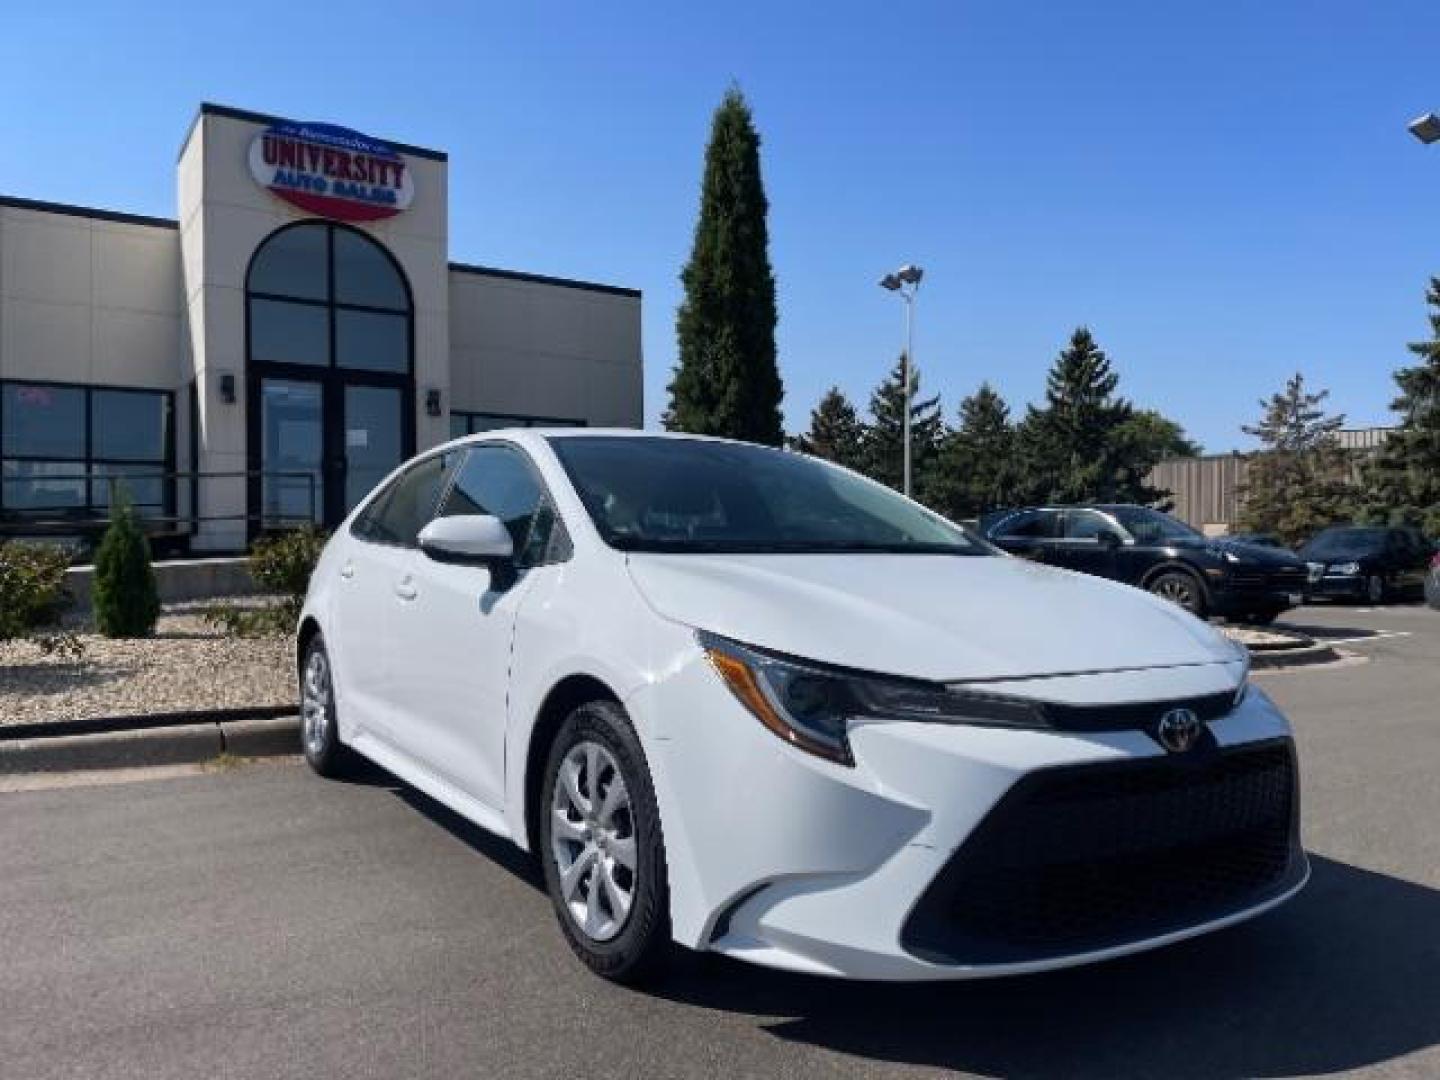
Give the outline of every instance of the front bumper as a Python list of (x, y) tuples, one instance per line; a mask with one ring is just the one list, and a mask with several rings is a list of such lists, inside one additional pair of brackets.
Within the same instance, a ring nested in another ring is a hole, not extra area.
[(1342, 599), (1358, 600), (1367, 598), (1368, 585), (1366, 575), (1339, 575), (1327, 574), (1312, 581), (1309, 587), (1309, 595), (1313, 598)]
[(1257, 572), (1237, 571), (1220, 578), (1210, 577), (1208, 581), (1213, 610), (1220, 615), (1241, 615), (1283, 611), (1298, 606), (1306, 600), (1308, 586), (1307, 575), (1303, 569), (1281, 572)]
[[(850, 978), (905, 980), (970, 978), (1059, 968), (1150, 948), (1236, 922), (1278, 904), (1302, 886), (1308, 873), (1291, 812), (1286, 816), (1282, 872), (1205, 904), (1176, 904), (1169, 918), (1146, 911), (1046, 943), (1008, 940), (989, 932), (983, 949), (969, 936), (949, 934), (955, 921), (935, 913), (966, 909), (967, 896), (980, 896), (973, 882), (954, 892), (954, 866), (970, 857), (1012, 796), (1039, 775), (1139, 768), (1174, 769), (1177, 761), (1140, 730), (1082, 735), (929, 724), (870, 724), (852, 732), (855, 768), (833, 765), (793, 749), (770, 734), (734, 701), (700, 659), (640, 691), (626, 704), (653, 719), (655, 774), (669, 864), (673, 930), (680, 943), (775, 967)], [(1076, 702), (1161, 700), (1215, 692), (1233, 685), (1238, 673), (1231, 664), (1047, 680), (1047, 696)], [(1263, 745), (1290, 753), (1288, 725), (1262, 693), (1253, 689), (1239, 708), (1211, 725), (1216, 760)], [(1204, 818), (1216, 801), (1202, 789), (1172, 801), (1176, 849), (1206, 840)], [(1061, 812), (1044, 838), (1061, 855), (1073, 844), (1078, 860), (1094, 863), (1095, 849), (1080, 843), (1084, 819)], [(1083, 895), (1063, 865), (1054, 879), (1031, 878), (1024, 891), (1060, 908)], [(1134, 802), (1109, 818), (1118, 822), (1145, 812)], [(993, 887), (979, 910), (1005, 911)], [(1204, 773), (1200, 755), (1185, 763)], [(1145, 884), (1164, 891), (1159, 877)]]

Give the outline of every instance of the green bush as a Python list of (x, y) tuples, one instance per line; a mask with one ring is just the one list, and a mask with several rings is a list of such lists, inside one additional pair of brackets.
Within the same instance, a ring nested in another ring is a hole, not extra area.
[(327, 534), (309, 525), (297, 530), (259, 539), (252, 547), (249, 562), (250, 577), (265, 591), (279, 596), (279, 602), (263, 607), (246, 607), (231, 603), (212, 606), (206, 613), (208, 621), (230, 633), (244, 636), (281, 635), (293, 632), (305, 599), (311, 575), (327, 541)]
[(79, 639), (59, 627), (59, 618), (71, 601), (65, 586), (65, 573), (70, 561), (69, 553), (59, 546), (8, 542), (0, 545), (0, 642), (24, 639), (32, 640), (46, 652), (61, 651), (77, 658), (82, 651)]
[(114, 501), (112, 518), (96, 554), (94, 566), (94, 608), (97, 626), (103, 635), (113, 638), (135, 638), (149, 636), (153, 631), (160, 613), (160, 602), (147, 539), (141, 531), (129, 499), (119, 493)]

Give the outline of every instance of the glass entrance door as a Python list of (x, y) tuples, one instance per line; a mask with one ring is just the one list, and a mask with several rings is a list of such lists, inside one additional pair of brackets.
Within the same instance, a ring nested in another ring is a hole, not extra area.
[(406, 394), (402, 388), (322, 379), (260, 379), (259, 394), (261, 528), (280, 527), (307, 521), (333, 528), (382, 479), (403, 460), (406, 441)]
[(344, 505), (342, 515), (347, 514), (391, 471), (403, 460), (402, 442), (404, 395), (399, 388), (381, 386), (345, 385), (344, 390)]
[(316, 380), (263, 379), (259, 392), (261, 455), (260, 481), (262, 526), (275, 527), (310, 521), (320, 524), (325, 520), (324, 419), (322, 385)]

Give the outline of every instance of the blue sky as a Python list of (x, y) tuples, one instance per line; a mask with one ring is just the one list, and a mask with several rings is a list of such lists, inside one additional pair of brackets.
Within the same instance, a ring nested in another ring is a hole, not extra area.
[(1424, 148), (1404, 132), (1410, 117), (1440, 105), (1440, 4), (1429, 2), (995, 3), (568, 3), (340, 4), (24, 4), (6, 12), (0, 47), (0, 192), (173, 217), (175, 152), (199, 100), (333, 123), (450, 152), (451, 259), (619, 283), (644, 289), (648, 419), (662, 411), (673, 356), (679, 270), (688, 254), (709, 114), (732, 79), (750, 96), (764, 140), (788, 427), (802, 428), (815, 399), (834, 382), (861, 403), (898, 353), (902, 311), (874, 281), (903, 260), (925, 265), (915, 348), (928, 390), (941, 390), (947, 411), (986, 378), (1016, 406), (1041, 394), (1045, 370), (1075, 324), (1088, 323), (1121, 372), (1123, 392), (1176, 418), (1212, 451), (1246, 444), (1238, 428), (1293, 370), (1304, 371), (1356, 425), (1384, 422), (1405, 343), (1425, 333), (1424, 282), (1440, 269), (1440, 146)]

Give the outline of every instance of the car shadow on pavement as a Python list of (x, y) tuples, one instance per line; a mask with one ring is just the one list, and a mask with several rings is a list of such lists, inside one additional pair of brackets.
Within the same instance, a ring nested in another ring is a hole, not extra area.
[(1006, 1077), (1275, 1077), (1332, 1073), (1379, 1063), (1440, 1044), (1440, 891), (1314, 856), (1310, 886), (1286, 907), (1240, 927), (1128, 959), (1041, 976), (940, 984), (854, 984), (760, 970), (716, 957), (690, 957), (653, 993), (688, 1004), (766, 1017), (768, 1030), (777, 1037), (884, 1062), (933, 1066)]

